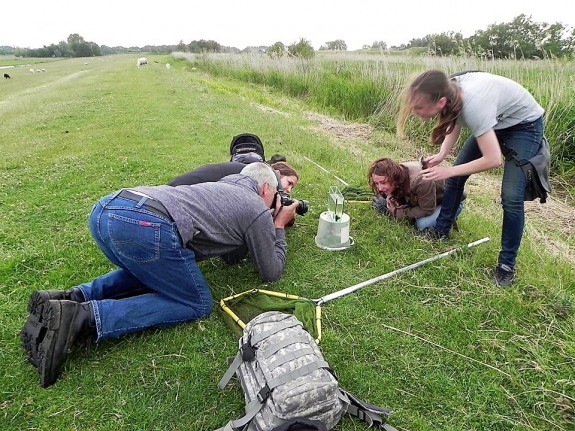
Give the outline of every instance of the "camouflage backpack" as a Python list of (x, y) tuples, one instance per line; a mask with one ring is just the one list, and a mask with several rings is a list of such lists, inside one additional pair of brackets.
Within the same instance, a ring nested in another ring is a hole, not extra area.
[[(314, 340), (295, 316), (277, 311), (270, 311), (261, 314), (253, 319), (247, 324), (239, 341), (239, 349), (230, 366), (218, 385), (220, 389), (224, 388), (235, 373), (238, 377), (244, 393), (246, 404), (244, 416), (232, 421), (216, 431), (271, 431), (277, 429), (307, 429), (311, 430), (332, 429), (346, 412), (365, 421), (371, 426), (389, 431), (396, 430), (383, 422), (390, 411), (361, 401), (341, 388)], [(290, 428), (288, 424), (306, 420), (313, 423), (319, 423), (319, 427), (314, 426)]]

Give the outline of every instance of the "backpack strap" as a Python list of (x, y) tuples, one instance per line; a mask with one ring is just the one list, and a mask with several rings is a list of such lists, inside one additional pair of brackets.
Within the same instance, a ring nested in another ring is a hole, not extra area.
[(393, 412), (389, 409), (380, 407), (361, 400), (342, 388), (340, 388), (340, 391), (344, 397), (348, 399), (348, 406), (346, 412), (347, 413), (367, 423), (370, 428), (374, 427), (381, 430), (390, 431), (396, 431), (398, 430), (385, 422), (385, 418)]
[(256, 415), (262, 408), (265, 402), (271, 393), (271, 391), (266, 384), (259, 392), (256, 398), (251, 401), (245, 405), (245, 415), (235, 420), (231, 420), (223, 427), (214, 431), (233, 431), (242, 430)]
[(243, 361), (242, 353), (239, 349), (236, 355), (227, 370), (218, 384), (218, 389), (224, 389), (228, 383)]
[(470, 73), (474, 73), (481, 72), (480, 70), (464, 70), (466, 71), (462, 71), (451, 74), (448, 78), (450, 79)]
[(324, 368), (325, 369), (329, 368), (329, 364), (325, 361), (318, 360), (300, 367), (289, 372), (276, 378), (268, 379), (268, 376), (266, 376), (267, 385), (271, 390), (278, 386), (286, 383), (290, 381), (307, 375), (318, 369)]

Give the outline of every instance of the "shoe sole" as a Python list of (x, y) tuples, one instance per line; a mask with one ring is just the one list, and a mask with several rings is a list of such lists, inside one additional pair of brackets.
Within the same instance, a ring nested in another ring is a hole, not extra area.
[(61, 291), (51, 290), (46, 291), (37, 291), (32, 293), (28, 303), (27, 309), (30, 314), (25, 324), (22, 329), (20, 336), (22, 345), (27, 354), (27, 359), (33, 366), (37, 368), (40, 361), (38, 355), (38, 347), (42, 342), (47, 332), (45, 324), (47, 317), (46, 311), (50, 300), (55, 299), (59, 299), (63, 296)]
[[(61, 343), (57, 343), (62, 337), (67, 338), (71, 328), (70, 325), (62, 325), (62, 304), (58, 301), (49, 301), (43, 309), (46, 329), (46, 333), (42, 341), (38, 346), (38, 369), (41, 386), (45, 388), (55, 383), (59, 376), (68, 348), (66, 344), (62, 350)], [(61, 357), (58, 363), (55, 363), (60, 355)]]

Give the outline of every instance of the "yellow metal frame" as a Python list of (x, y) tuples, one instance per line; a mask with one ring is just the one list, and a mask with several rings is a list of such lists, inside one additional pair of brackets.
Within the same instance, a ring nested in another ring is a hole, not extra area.
[[(224, 312), (228, 314), (236, 324), (238, 324), (242, 330), (246, 327), (246, 323), (242, 321), (226, 303), (241, 296), (251, 293), (262, 293), (271, 296), (288, 299), (297, 300), (303, 299), (313, 302), (306, 298), (290, 294), (277, 292), (261, 289), (254, 289), (247, 291), (224, 298), (220, 300), (220, 306)], [(320, 306), (316, 304), (315, 313), (316, 326), (318, 335), (315, 340), (318, 345), (321, 340), (321, 310)]]

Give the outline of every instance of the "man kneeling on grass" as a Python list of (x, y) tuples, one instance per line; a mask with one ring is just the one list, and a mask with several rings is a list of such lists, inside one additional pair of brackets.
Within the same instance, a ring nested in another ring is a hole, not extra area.
[(78, 342), (91, 337), (99, 341), (156, 326), (168, 326), (207, 316), (211, 313), (212, 299), (210, 289), (196, 262), (207, 258), (232, 256), (238, 248), (247, 247), (262, 281), (275, 281), (281, 277), (286, 261), (285, 224), (294, 217), (298, 202), (283, 208), (277, 195), (277, 176), (266, 163), (251, 163), (238, 174), (227, 176), (218, 182), (176, 187), (165, 186), (139, 187), (117, 191), (103, 198), (94, 206), (89, 219), (89, 227), (96, 242), (108, 259), (120, 268), (98, 278), (65, 291), (37, 291), (32, 294), (28, 305), (29, 317), (21, 332), (21, 339), (29, 360), (38, 369), (41, 385), (46, 388), (56, 382), (68, 354)]

